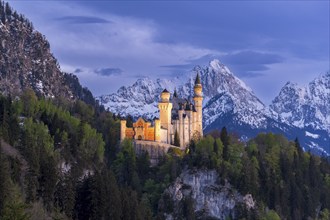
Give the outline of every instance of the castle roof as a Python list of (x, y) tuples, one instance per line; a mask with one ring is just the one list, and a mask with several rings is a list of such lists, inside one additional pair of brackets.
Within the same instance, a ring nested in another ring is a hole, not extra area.
[(185, 110), (188, 111), (190, 111), (191, 110), (190, 105), (190, 103), (187, 103), (186, 106)]
[(199, 74), (198, 72), (195, 80), (195, 85), (200, 84), (201, 84), (201, 80), (200, 79)]
[(167, 89), (165, 89), (161, 92), (164, 93), (169, 93)]

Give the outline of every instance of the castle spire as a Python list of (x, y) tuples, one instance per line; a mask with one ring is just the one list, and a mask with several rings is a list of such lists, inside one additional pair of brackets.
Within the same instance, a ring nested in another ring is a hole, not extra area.
[(176, 88), (174, 90), (173, 97), (177, 98), (178, 97), (177, 93)]
[(195, 106), (196, 113), (195, 130), (200, 134), (198, 135), (203, 136), (202, 115), (202, 107), (203, 97), (202, 90), (202, 86), (199, 74), (198, 72), (195, 80), (194, 91), (194, 96), (193, 98)]
[(195, 85), (200, 84), (201, 84), (200, 77), (199, 78), (199, 74), (198, 72), (195, 80)]

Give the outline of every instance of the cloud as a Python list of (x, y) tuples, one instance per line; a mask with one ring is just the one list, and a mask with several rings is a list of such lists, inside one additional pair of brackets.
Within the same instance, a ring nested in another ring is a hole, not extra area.
[(83, 70), (79, 68), (78, 68), (74, 70), (74, 73), (78, 74), (83, 72)]
[(264, 76), (264, 72), (270, 69), (269, 65), (282, 63), (286, 60), (283, 57), (277, 54), (273, 53), (264, 52), (248, 50), (243, 51), (236, 52), (234, 53), (230, 53), (221, 57), (222, 61), (230, 66), (234, 73), (240, 77), (251, 78), (257, 77)]
[(75, 24), (92, 24), (99, 23), (97, 24), (104, 23), (111, 23), (111, 21), (102, 18), (90, 16), (64, 16), (56, 19), (56, 20), (66, 22), (64, 23)]
[(224, 60), (231, 63), (240, 65), (249, 64), (265, 64), (263, 65), (269, 64), (280, 63), (284, 61), (284, 58), (279, 55), (270, 53), (247, 50), (248, 51), (243, 51), (236, 53), (229, 54), (224, 57)]
[(266, 74), (258, 72), (257, 72), (247, 71), (249, 72), (245, 72), (244, 77), (251, 78), (263, 76)]
[[(181, 42), (174, 43), (164, 42), (157, 42), (157, 36), (161, 28), (157, 24), (150, 20), (131, 17), (119, 16), (111, 14), (100, 14), (99, 16), (113, 22), (103, 25), (101, 29), (98, 25), (91, 25), (86, 28), (82, 28), (79, 26), (74, 26), (62, 25), (57, 22), (52, 22), (52, 28), (49, 29), (52, 47), (56, 49), (55, 53), (58, 57), (61, 64), (83, 67), (91, 69), (96, 69), (101, 66), (105, 66), (109, 63), (114, 64), (117, 68), (126, 70), (121, 72), (123, 76), (135, 78), (136, 75), (148, 75), (152, 78), (157, 78), (170, 73), (185, 73), (187, 69), (194, 65), (192, 61), (202, 58), (209, 54), (217, 54), (219, 51), (200, 47)], [(182, 68), (169, 67), (173, 64), (178, 65), (178, 67), (183, 64)], [(113, 74), (113, 70), (105, 74)], [(188, 66), (183, 68), (184, 64)]]
[(98, 69), (94, 70), (95, 73), (102, 76), (117, 76), (122, 74), (123, 72), (124, 71), (119, 68), (100, 68), (102, 69)]
[(217, 58), (218, 60), (220, 53), (216, 53), (218, 54), (207, 54), (203, 56), (193, 59), (187, 59), (184, 64), (177, 64), (163, 65), (158, 67), (164, 68), (168, 70), (174, 75), (180, 73), (185, 73), (191, 70), (196, 66), (207, 65), (211, 60)]

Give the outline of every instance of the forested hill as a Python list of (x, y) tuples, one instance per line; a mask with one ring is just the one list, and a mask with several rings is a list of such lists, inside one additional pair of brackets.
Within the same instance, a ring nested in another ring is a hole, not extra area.
[[(329, 219), (330, 195), (330, 163), (325, 159), (302, 151), (298, 141), (292, 143), (282, 136), (270, 134), (260, 134), (245, 145), (234, 136), (227, 133), (225, 127), (221, 132), (217, 131), (197, 142), (192, 142), (186, 155), (176, 151), (171, 152), (156, 166), (150, 167), (148, 154), (136, 155), (132, 143), (128, 140), (119, 145), (119, 120), (109, 112), (101, 112), (80, 101), (72, 103), (39, 98), (30, 90), (18, 99), (13, 100), (9, 97), (0, 96), (0, 136), (1, 140), (0, 163), (0, 219), (164, 219), (170, 215), (175, 219), (196, 219), (215, 218), (207, 208), (201, 211), (200, 201), (194, 200), (194, 192), (185, 195), (178, 201), (176, 196), (168, 194), (170, 186), (186, 171), (194, 173), (210, 170), (217, 173), (216, 179), (207, 179), (213, 184), (205, 187), (216, 189), (221, 193), (226, 190), (235, 194), (251, 195), (254, 201), (253, 209), (248, 209), (242, 204), (236, 204), (223, 216), (234, 219), (310, 219)], [(224, 200), (219, 204), (213, 204), (211, 199), (206, 207), (220, 206), (217, 210), (232, 200)], [(194, 189), (199, 183), (195, 186), (183, 185), (183, 192)]]
[(0, 91), (4, 94), (9, 94), (13, 96), (19, 95), (23, 93), (25, 89), (30, 88), (34, 90), (37, 95), (52, 98), (57, 98), (61, 97), (70, 100), (74, 100), (81, 99), (93, 105), (94, 99), (91, 93), (88, 89), (82, 87), (79, 82), (77, 77), (71, 74), (61, 72), (57, 61), (52, 54), (50, 50), (50, 46), (44, 35), (35, 30), (31, 22), (26, 19), (23, 15), (19, 14), (10, 7), (8, 3), (0, 2)]

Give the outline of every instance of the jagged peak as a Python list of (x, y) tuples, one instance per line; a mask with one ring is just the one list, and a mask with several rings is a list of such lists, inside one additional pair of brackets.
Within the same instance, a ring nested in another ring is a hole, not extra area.
[(315, 83), (319, 82), (324, 83), (330, 83), (330, 73), (328, 72), (324, 73), (326, 74), (321, 74), (312, 81), (311, 83)]
[(298, 86), (298, 84), (290, 81), (287, 81), (285, 85), (284, 84), (283, 88), (291, 87), (289, 88), (297, 88)]
[(214, 59), (209, 62), (209, 65), (214, 71), (219, 72), (224, 74), (228, 74), (232, 75), (232, 74), (228, 67), (226, 66), (217, 59)]
[(133, 86), (140, 85), (144, 85), (148, 84), (153, 83), (153, 80), (151, 78), (147, 77), (141, 77), (143, 78), (138, 78), (134, 84), (133, 85)]

